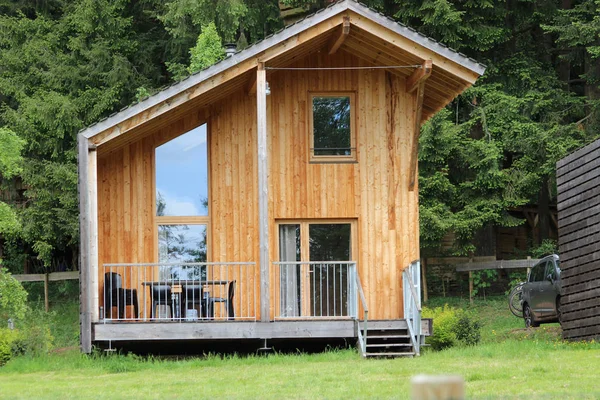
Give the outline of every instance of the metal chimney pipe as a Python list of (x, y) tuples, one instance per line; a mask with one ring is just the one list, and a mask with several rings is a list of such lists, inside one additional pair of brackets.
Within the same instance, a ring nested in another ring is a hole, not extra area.
[(237, 47), (235, 43), (228, 43), (224, 45), (226, 57), (230, 57), (237, 52)]

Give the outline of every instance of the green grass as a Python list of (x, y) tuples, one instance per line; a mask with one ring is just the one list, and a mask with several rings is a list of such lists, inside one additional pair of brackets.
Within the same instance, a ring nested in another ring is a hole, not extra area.
[[(468, 348), (454, 348), (439, 352), (425, 352), (415, 359), (362, 360), (354, 350), (342, 350), (310, 355), (302, 354), (240, 357), (236, 356), (175, 359), (146, 358), (113, 354), (86, 356), (72, 350), (34, 358), (23, 357), (12, 360), (0, 370), (0, 398), (214, 398), (408, 398), (410, 391), (410, 378), (417, 374), (458, 374), (465, 377), (468, 398), (541, 398), (599, 398), (600, 394), (597, 378), (600, 365), (600, 345), (596, 343), (566, 343), (556, 338), (556, 327), (523, 330), (521, 320), (512, 316), (501, 298), (475, 302), (474, 308), (483, 322), (482, 345)], [(448, 304), (455, 306), (468, 306), (468, 301), (457, 299), (434, 299), (429, 306)]]

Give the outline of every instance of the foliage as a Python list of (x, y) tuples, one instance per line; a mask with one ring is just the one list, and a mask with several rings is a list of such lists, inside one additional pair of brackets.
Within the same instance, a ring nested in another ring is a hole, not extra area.
[(472, 271), (473, 283), (473, 294), (474, 296), (478, 294), (480, 289), (482, 291), (485, 299), (485, 289), (490, 287), (493, 281), (497, 279), (498, 275), (498, 271), (493, 269), (485, 269), (487, 270)]
[(7, 363), (15, 354), (14, 347), (20, 337), (20, 332), (17, 330), (13, 330), (4, 327), (0, 327), (0, 367)]
[[(22, 171), (22, 161), (21, 152), (25, 144), (25, 142), (9, 129), (0, 127), (0, 182), (7, 180), (19, 175)], [(20, 224), (15, 211), (6, 203), (0, 201), (0, 234), (9, 235), (16, 235), (20, 228)]]
[(481, 323), (470, 313), (461, 309), (454, 308), (446, 304), (442, 307), (437, 307), (433, 308), (423, 307), (422, 318), (433, 318), (434, 322), (434, 326), (433, 335), (427, 339), (427, 343), (430, 344), (433, 350), (441, 350), (456, 346), (470, 346), (477, 345), (480, 340)]
[(37, 325), (33, 324), (24, 329), (12, 329), (0, 327), (0, 366), (5, 364), (14, 357), (26, 355), (29, 356), (40, 356), (48, 353), (51, 348), (53, 338), (48, 327), (44, 325)]
[(557, 242), (553, 240), (549, 239), (544, 239), (540, 245), (531, 249), (531, 254), (533, 258), (542, 258), (548, 255), (555, 254), (558, 252)]
[(48, 353), (53, 347), (54, 338), (48, 325), (43, 319), (38, 319), (42, 312), (46, 312), (42, 310), (32, 310), (28, 315), (24, 325), (19, 329), (21, 333), (17, 340), (12, 345), (13, 351), (13, 355), (18, 355), (39, 356)]
[(188, 69), (190, 74), (208, 67), (220, 60), (224, 57), (224, 52), (219, 35), (218, 35), (215, 24), (213, 22), (202, 28), (202, 32), (199, 36), (195, 47), (190, 50), (190, 65)]
[(518, 270), (508, 271), (509, 281), (510, 279), (508, 288), (506, 292), (507, 295), (511, 292), (513, 288), (527, 280), (527, 272), (524, 268), (523, 270)]
[(9, 318), (20, 320), (24, 318), (27, 311), (27, 293), (21, 284), (4, 268), (0, 268), (0, 326), (5, 324)]
[(172, 64), (170, 69), (174, 71), (178, 66), (188, 65), (189, 50), (196, 44), (203, 27), (214, 24), (219, 35), (225, 43), (234, 43), (240, 40), (242, 44), (249, 39), (251, 43), (259, 40), (282, 26), (279, 14), (278, 2), (274, 0), (172, 0), (163, 3), (156, 0), (155, 15), (163, 24), (170, 37), (167, 51), (169, 56), (167, 61)]
[(25, 144), (24, 140), (20, 138), (12, 131), (6, 128), (0, 127), (0, 173), (3, 178), (8, 179), (18, 175), (22, 172), (21, 157), (21, 152)]
[[(420, 140), (419, 171), (421, 241), (423, 255), (439, 253), (442, 238), (451, 231), (457, 239), (452, 255), (470, 255), (474, 250), (474, 236), (486, 226), (516, 226), (525, 222), (512, 215), (513, 210), (525, 205), (539, 208), (540, 241), (549, 237), (549, 209), (556, 199), (554, 169), (556, 160), (600, 134), (600, 45), (600, 0), (530, 1), (471, 0), (364, 0), (367, 5), (488, 65), (485, 76), (424, 126)], [(241, 0), (122, 0), (26, 1), (0, 2), (0, 171), (4, 185), (14, 184), (6, 177), (16, 175), (26, 189), (24, 208), (0, 204), (0, 232), (27, 253), (35, 253), (47, 266), (56, 255), (76, 253), (79, 239), (77, 215), (76, 134), (81, 129), (157, 91), (163, 85), (209, 65), (222, 57), (221, 43), (237, 42), (241, 48), (283, 27), (277, 1)], [(330, 3), (324, 0), (284, 0), (288, 4), (314, 10)], [(6, 155), (17, 157), (19, 148), (24, 161), (6, 167)]]
[(460, 313), (456, 322), (455, 332), (458, 342), (464, 345), (469, 346), (473, 346), (479, 344), (481, 337), (481, 323), (469, 314), (464, 312)]
[[(456, 255), (468, 255), (474, 250), (473, 239), (477, 231), (488, 225), (515, 226), (525, 222), (512, 216), (510, 211), (524, 205), (539, 206), (541, 239), (547, 238), (549, 230), (549, 206), (555, 199), (554, 169), (557, 160), (598, 135), (599, 116), (597, 112), (598, 80), (590, 72), (578, 71), (577, 63), (566, 63), (582, 51), (593, 54), (592, 38), (596, 39), (597, 1), (574, 2), (574, 9), (560, 10), (554, 2), (524, 2), (432, 0), (421, 2), (398, 0), (384, 12), (393, 12), (399, 20), (487, 64), (487, 71), (474, 87), (464, 93), (451, 106), (430, 120), (422, 130), (420, 141), (419, 168), (421, 236), (424, 253), (438, 253), (442, 236), (452, 231), (458, 240), (451, 252)], [(572, 32), (578, 29), (584, 31), (585, 42), (576, 43)], [(576, 74), (578, 85), (566, 84), (572, 80), (571, 74)], [(559, 44), (553, 42), (551, 34), (559, 34)]]

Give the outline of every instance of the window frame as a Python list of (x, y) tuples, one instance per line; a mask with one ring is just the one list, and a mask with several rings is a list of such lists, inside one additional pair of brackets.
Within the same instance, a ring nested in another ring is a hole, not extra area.
[[(275, 230), (276, 234), (275, 247), (276, 260), (282, 263), (280, 248), (280, 225), (299, 225), (300, 229), (300, 263), (303, 263), (300, 272), (301, 276), (305, 277), (309, 276), (310, 264), (310, 225), (332, 224), (350, 225), (350, 256), (348, 262), (353, 262), (358, 266), (358, 218), (350, 218), (328, 219), (321, 218), (319, 219), (275, 219)], [(310, 303), (305, 303), (310, 297), (310, 283), (306, 284), (302, 284), (300, 289), (303, 293), (302, 298), (306, 300), (301, 306), (301, 310), (310, 310)], [(335, 263), (335, 261), (317, 260), (318, 261), (330, 262)]]
[[(308, 127), (309, 135), (308, 146), (309, 162), (314, 163), (356, 163), (358, 159), (357, 137), (356, 128), (357, 127), (356, 120), (356, 93), (353, 91), (309, 91), (307, 104), (309, 108), (308, 113)], [(314, 112), (313, 99), (316, 97), (349, 97), (350, 101), (350, 155), (314, 155)]]
[(309, 243), (310, 239), (309, 233), (310, 225), (335, 224), (350, 224), (350, 258), (349, 262), (358, 262), (357, 258), (358, 254), (357, 219), (346, 219), (278, 219), (275, 221), (277, 237), (275, 252), (277, 261), (280, 261), (279, 226), (282, 225), (300, 225), (300, 241), (301, 245), (300, 252), (300, 262), (310, 262), (310, 247)]
[[(211, 168), (210, 151), (210, 140), (211, 132), (210, 127), (211, 125), (209, 120), (205, 120), (195, 126), (184, 130), (178, 134), (154, 143), (152, 154), (152, 183), (153, 187), (152, 194), (152, 212), (154, 220), (153, 229), (156, 263), (160, 262), (159, 225), (205, 225), (207, 238), (206, 241), (206, 262), (212, 261), (211, 252), (211, 243), (212, 239), (211, 222), (211, 176), (210, 172)], [(208, 200), (207, 215), (201, 216), (157, 216), (157, 192), (156, 175), (157, 171), (156, 156), (156, 149), (164, 144), (181, 136), (203, 125), (206, 125), (207, 168), (207, 196)]]

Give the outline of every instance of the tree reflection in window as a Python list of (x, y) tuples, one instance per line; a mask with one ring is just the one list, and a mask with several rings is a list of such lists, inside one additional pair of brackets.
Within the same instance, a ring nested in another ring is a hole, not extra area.
[[(159, 225), (158, 229), (159, 243), (159, 260), (161, 264), (164, 263), (174, 264), (181, 263), (203, 263), (207, 261), (207, 250), (206, 246), (207, 242), (207, 234), (206, 225), (200, 224), (196, 225), (192, 224), (186, 225)], [(175, 265), (161, 268), (161, 279), (206, 279), (206, 268), (203, 266), (179, 266)]]
[(351, 128), (351, 108), (350, 96), (328, 97), (315, 96), (312, 101), (313, 111), (313, 135), (314, 139), (313, 148), (313, 154), (316, 156), (350, 156), (352, 153)]

